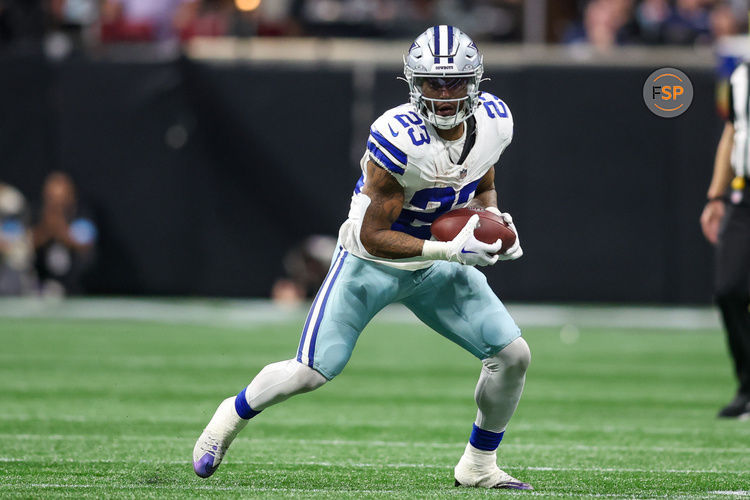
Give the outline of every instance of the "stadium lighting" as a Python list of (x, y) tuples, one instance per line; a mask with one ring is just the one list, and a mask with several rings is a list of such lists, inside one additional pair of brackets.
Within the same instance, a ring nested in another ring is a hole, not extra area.
[(238, 10), (249, 12), (254, 10), (258, 8), (261, 3), (261, 0), (235, 0), (235, 4)]

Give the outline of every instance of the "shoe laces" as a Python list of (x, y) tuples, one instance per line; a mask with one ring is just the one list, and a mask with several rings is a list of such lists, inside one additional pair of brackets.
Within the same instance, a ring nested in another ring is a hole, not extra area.
[(207, 437), (201, 442), (201, 451), (210, 455), (215, 458), (219, 452), (220, 448), (220, 444), (218, 440), (209, 436), (205, 436)]

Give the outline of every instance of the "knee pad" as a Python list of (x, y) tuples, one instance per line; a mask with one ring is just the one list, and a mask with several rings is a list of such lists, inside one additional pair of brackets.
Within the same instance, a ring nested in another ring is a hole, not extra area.
[(312, 368), (299, 362), (295, 359), (291, 359), (270, 364), (263, 368), (259, 375), (272, 374), (275, 380), (275, 382), (286, 387), (290, 394), (295, 394), (309, 392), (322, 386), (328, 381), (324, 376)]
[(491, 372), (508, 371), (518, 372), (520, 374), (525, 373), (530, 363), (531, 357), (530, 350), (527, 343), (522, 337), (519, 337), (493, 356), (484, 359), (482, 362), (485, 368)]
[(308, 392), (317, 389), (326, 383), (328, 379), (314, 369), (297, 361), (295, 358), (285, 361), (290, 367), (291, 377), (301, 389), (301, 392)]
[(256, 376), (247, 388), (246, 395), (248, 403), (254, 410), (259, 411), (267, 407), (283, 401), (290, 397), (317, 389), (326, 383), (327, 379), (320, 373), (306, 365), (299, 363), (295, 358), (270, 364), (263, 368), (260, 373)]

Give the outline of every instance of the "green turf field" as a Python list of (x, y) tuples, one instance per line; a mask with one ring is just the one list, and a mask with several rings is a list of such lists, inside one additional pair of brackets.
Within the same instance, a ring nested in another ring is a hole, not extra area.
[(220, 400), (239, 391), (264, 364), (294, 356), (300, 324), (294, 322), (240, 328), (115, 320), (27, 319), (0, 319), (0, 497), (140, 498), (251, 497), (278, 498), (419, 498), (523, 495), (547, 498), (605, 497), (622, 498), (750, 498), (750, 421), (718, 421), (714, 413), (731, 398), (734, 385), (721, 331), (638, 330), (586, 328), (561, 334), (560, 328), (526, 328), (524, 334), (531, 347), (533, 359), (524, 396), (499, 451), (504, 470), (535, 486), (535, 492), (478, 491), (453, 488), (452, 469), (462, 452), (475, 415), (473, 391), (481, 364), (422, 325), (375, 322), (367, 328), (344, 374), (321, 389), (269, 409), (253, 419), (233, 445), (219, 471), (207, 481), (196, 477), (191, 468), (192, 445)]

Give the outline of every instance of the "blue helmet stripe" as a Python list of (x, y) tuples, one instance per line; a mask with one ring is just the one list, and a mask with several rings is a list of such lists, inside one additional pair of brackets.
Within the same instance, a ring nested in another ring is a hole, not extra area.
[(440, 62), (440, 58), (438, 57), (440, 53), (440, 41), (439, 26), (435, 26), (434, 29), (434, 38), (435, 54), (434, 63), (438, 63)]
[(370, 132), (372, 137), (378, 142), (380, 146), (384, 148), (392, 155), (395, 160), (399, 162), (405, 166), (407, 162), (407, 155), (394, 145), (390, 142), (381, 134), (374, 128), (371, 128)]
[(368, 140), (367, 147), (371, 154), (371, 156), (378, 164), (387, 169), (395, 173), (402, 175), (404, 174), (405, 170), (404, 168), (399, 166), (390, 159), (387, 155), (382, 152), (374, 142)]
[[(453, 30), (454, 30), (453, 26), (449, 25), (447, 29), (448, 29), (448, 53), (449, 55), (453, 53)], [(449, 57), (448, 61), (449, 63), (453, 63), (454, 62), (454, 58), (453, 57)]]

